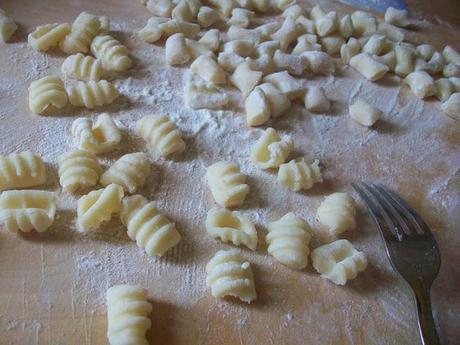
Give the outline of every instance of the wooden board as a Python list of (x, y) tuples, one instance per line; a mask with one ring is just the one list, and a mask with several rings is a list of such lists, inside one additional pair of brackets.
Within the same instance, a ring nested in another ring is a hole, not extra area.
[[(152, 328), (148, 335), (151, 344), (419, 344), (414, 305), (410, 290), (392, 270), (385, 256), (379, 236), (361, 204), (358, 208), (358, 229), (343, 235), (369, 256), (370, 268), (343, 288), (320, 279), (311, 266), (302, 271), (294, 271), (282, 266), (266, 254), (264, 224), (291, 210), (303, 217), (316, 229), (312, 248), (330, 239), (313, 219), (316, 209), (326, 193), (341, 190), (351, 192), (350, 182), (364, 180), (381, 182), (397, 190), (412, 203), (432, 227), (442, 251), (443, 266), (433, 288), (433, 302), (442, 344), (458, 343), (460, 318), (459, 261), (460, 187), (459, 124), (441, 113), (437, 101), (418, 101), (404, 88), (399, 92), (391, 78), (373, 86), (348, 69), (335, 78), (318, 78), (307, 83), (320, 83), (334, 102), (332, 115), (314, 115), (305, 112), (299, 103), (286, 117), (270, 125), (292, 135), (296, 146), (296, 155), (317, 156), (325, 167), (325, 182), (306, 193), (292, 193), (277, 184), (274, 174), (261, 173), (247, 163), (247, 154), (261, 132), (246, 128), (242, 114), (193, 112), (183, 107), (181, 99), (184, 68), (165, 67), (162, 45), (145, 45), (135, 35), (150, 16), (137, 1), (36, 1), (3, 1), (1, 5), (21, 26), (12, 43), (0, 48), (0, 154), (30, 149), (44, 156), (48, 165), (49, 179), (44, 189), (58, 191), (57, 156), (73, 147), (68, 129), (76, 115), (93, 116), (99, 112), (66, 108), (62, 116), (41, 117), (28, 113), (27, 88), (31, 81), (59, 71), (64, 56), (58, 52), (45, 55), (31, 51), (25, 42), (26, 34), (41, 24), (73, 20), (81, 11), (110, 16), (115, 24), (114, 35), (128, 45), (136, 63), (135, 68), (122, 75), (118, 84), (124, 96), (115, 104), (104, 109), (131, 132), (135, 120), (147, 114), (166, 111), (186, 133), (187, 152), (173, 160), (154, 160), (154, 173), (142, 193), (159, 202), (160, 207), (177, 225), (183, 236), (181, 244), (162, 259), (149, 259), (128, 237), (116, 218), (98, 232), (87, 236), (79, 235), (74, 228), (76, 199), (60, 194), (58, 218), (47, 234), (12, 234), (0, 230), (0, 344), (93, 345), (107, 344), (106, 327), (105, 291), (111, 284), (138, 283), (147, 288), (153, 305)], [(256, 221), (260, 238), (258, 252), (241, 251), (253, 263), (258, 295), (257, 301), (249, 306), (235, 302), (214, 300), (205, 285), (204, 265), (218, 249), (230, 247), (207, 238), (204, 228), (205, 212), (214, 205), (204, 182), (205, 167), (219, 158), (239, 162), (250, 178), (251, 193), (243, 209)], [(435, 7), (427, 1), (409, 1), (409, 9), (418, 14), (430, 8), (427, 18), (448, 24), (424, 24), (418, 32), (410, 35), (416, 42), (430, 42), (441, 48), (448, 43), (460, 50), (458, 27), (459, 4), (438, 0)], [(373, 97), (373, 102), (384, 109), (389, 101), (393, 106), (374, 131), (364, 129), (347, 119), (347, 103), (353, 93)], [(123, 153), (144, 149), (143, 143), (126, 130), (121, 148), (102, 159), (108, 164)], [(351, 7), (325, 2), (327, 8), (351, 11)], [(381, 91), (381, 100), (375, 97)]]

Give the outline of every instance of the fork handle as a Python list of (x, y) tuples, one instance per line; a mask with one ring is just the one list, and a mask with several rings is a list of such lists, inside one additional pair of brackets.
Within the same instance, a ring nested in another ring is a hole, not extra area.
[(438, 336), (435, 325), (432, 312), (430, 292), (430, 288), (425, 286), (414, 287), (414, 289), (418, 314), (418, 320), (419, 330), (422, 342), (423, 345), (440, 345), (439, 337)]

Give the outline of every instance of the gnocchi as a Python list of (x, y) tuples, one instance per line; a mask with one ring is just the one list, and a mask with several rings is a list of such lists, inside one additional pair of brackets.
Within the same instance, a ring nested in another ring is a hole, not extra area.
[(78, 54), (72, 55), (66, 58), (62, 64), (61, 71), (65, 78), (70, 78), (79, 80), (84, 81), (99, 81), (101, 78), (103, 73), (102, 64), (100, 61), (90, 56), (85, 56), (79, 52)]
[(72, 25), (70, 34), (68, 34), (60, 44), (61, 50), (68, 54), (75, 54), (80, 52), (84, 53), (88, 52), (91, 43), (94, 38), (99, 33), (100, 27), (100, 22), (98, 18), (86, 12), (82, 12), (75, 20)]
[(38, 51), (46, 51), (50, 48), (57, 45), (64, 40), (64, 39), (70, 32), (70, 25), (67, 23), (60, 24), (57, 23), (53, 24), (49, 24), (37, 27), (33, 32), (28, 35), (28, 42), (30, 46), (34, 49)]
[(349, 108), (349, 113), (351, 118), (360, 124), (364, 126), (369, 127), (373, 126), (378, 119), (382, 116), (382, 111), (377, 108), (372, 106), (362, 99), (358, 98)]
[(251, 152), (250, 159), (258, 168), (265, 169), (276, 168), (285, 162), (293, 148), (293, 140), (289, 137), (282, 139), (276, 131), (272, 128), (268, 128), (259, 139)]
[(61, 109), (68, 104), (68, 97), (62, 80), (57, 76), (47, 76), (31, 83), (29, 89), (29, 108), (34, 113), (44, 115), (46, 111), (52, 108)]
[(14, 153), (4, 156), (0, 156), (0, 190), (31, 187), (43, 184), (46, 180), (46, 169), (43, 161), (41, 157), (32, 153), (31, 151), (25, 151), (20, 153)]
[(92, 109), (96, 107), (106, 105), (112, 103), (119, 96), (119, 92), (113, 84), (105, 80), (95, 81), (92, 80), (88, 82), (84, 82), (80, 81), (75, 85), (71, 87), (68, 91), (70, 103), (74, 106), (79, 107), (85, 107), (89, 109)]
[(338, 235), (348, 230), (356, 228), (355, 217), (355, 206), (354, 201), (347, 193), (333, 193), (325, 198), (317, 210), (317, 218), (320, 223), (327, 227), (330, 234)]
[(73, 193), (79, 189), (91, 187), (96, 185), (102, 172), (102, 169), (95, 155), (89, 152), (81, 150), (76, 150), (64, 154), (58, 157), (60, 183), (64, 190)]
[(298, 159), (296, 160), (292, 160), (288, 163), (282, 164), (279, 168), (278, 175), (277, 177), (279, 182), (291, 190), (297, 192), (301, 190), (307, 190), (311, 188), (315, 183), (322, 182), (322, 177), (319, 165), (319, 161), (317, 160), (310, 164), (303, 159)]
[(18, 28), (16, 23), (10, 18), (6, 15), (5, 10), (4, 12), (1, 8), (0, 11), (0, 42), (5, 43), (11, 38)]
[(94, 56), (102, 61), (102, 65), (106, 70), (119, 71), (123, 71), (131, 67), (132, 62), (128, 55), (128, 49), (117, 40), (109, 35), (104, 35), (100, 36), (96, 36), (93, 40), (91, 44), (91, 51), (94, 55)]
[(434, 80), (429, 74), (423, 71), (416, 71), (409, 74), (404, 80), (404, 81), (410, 88), (413, 93), (418, 97), (423, 99), (424, 98), (435, 95), (437, 90)]

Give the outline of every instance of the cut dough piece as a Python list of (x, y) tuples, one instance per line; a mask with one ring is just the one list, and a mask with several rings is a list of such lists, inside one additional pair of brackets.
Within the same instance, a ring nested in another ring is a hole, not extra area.
[(10, 18), (6, 16), (6, 12), (1, 9), (0, 10), (0, 40), (2, 43), (6, 43), (11, 37), (15, 32), (17, 29), (17, 24)]
[(448, 78), (441, 78), (437, 80), (436, 79), (435, 83), (437, 91), (436, 92), (436, 97), (442, 102), (446, 101), (455, 90), (454, 85), (450, 82)]
[(165, 47), (165, 58), (166, 62), (170, 65), (181, 65), (187, 63), (191, 59), (191, 55), (189, 54), (187, 45), (186, 44), (186, 36), (182, 33), (177, 33), (172, 35), (166, 40)]
[(410, 23), (408, 16), (408, 11), (406, 10), (400, 9), (402, 10), (389, 6), (386, 11), (384, 18), (386, 23), (401, 27), (406, 27), (411, 24)]
[(435, 95), (437, 91), (436, 86), (432, 77), (427, 73), (423, 71), (417, 71), (409, 74), (403, 81), (410, 87), (412, 92), (418, 97), (423, 99), (424, 98)]
[(304, 101), (306, 109), (312, 112), (327, 112), (330, 108), (331, 105), (329, 100), (326, 96), (323, 89), (320, 87), (312, 87), (308, 89), (308, 90), (304, 98)]
[(241, 91), (244, 97), (247, 97), (255, 87), (260, 81), (263, 75), (263, 73), (259, 71), (252, 70), (249, 65), (248, 61), (244, 61), (238, 66), (230, 78), (231, 83)]
[(232, 15), (230, 19), (227, 22), (228, 25), (234, 25), (243, 28), (247, 28), (250, 24), (251, 21), (254, 17), (255, 13), (252, 11), (242, 8), (234, 8), (232, 11)]
[(330, 35), (332, 36), (322, 37), (320, 41), (323, 49), (327, 54), (332, 55), (339, 55), (341, 46), (345, 43), (345, 39), (342, 36), (338, 35)]
[[(230, 73), (234, 72), (239, 65), (245, 61), (245, 58), (242, 57), (237, 54), (229, 52), (230, 53), (224, 52), (220, 52), (218, 56), (217, 62), (225, 71)], [(251, 64), (248, 66), (251, 67)]]
[(360, 53), (350, 59), (350, 66), (356, 70), (367, 79), (373, 81), (380, 79), (388, 72), (389, 68), (385, 65), (373, 59), (371, 55), (367, 53)]
[(211, 57), (207, 55), (201, 55), (191, 64), (190, 69), (191, 72), (199, 76), (206, 81), (215, 83), (216, 84), (224, 84), (226, 81), (226, 75), (224, 71), (215, 60)]
[(288, 97), (275, 86), (270, 83), (264, 83), (256, 87), (261, 89), (264, 93), (266, 98), (268, 101), (271, 114), (271, 117), (276, 118), (284, 114), (291, 107), (291, 103)]
[(277, 70), (287, 70), (290, 74), (294, 75), (299, 76), (304, 72), (307, 66), (306, 59), (301, 56), (292, 54), (287, 54), (281, 51), (282, 50), (277, 50), (273, 57), (273, 62)]
[(247, 123), (250, 126), (258, 126), (263, 124), (269, 120), (270, 116), (270, 110), (269, 103), (263, 91), (259, 88), (255, 88), (248, 96), (245, 101), (245, 107)]
[(353, 34), (354, 30), (352, 21), (350, 15), (345, 15), (340, 19), (339, 24), (339, 32), (341, 36), (345, 39), (349, 39)]
[(358, 98), (349, 108), (349, 113), (352, 118), (353, 119), (360, 124), (364, 126), (369, 127), (373, 126), (376, 121), (381, 117), (382, 111), (372, 106), (362, 99)]
[(416, 54), (414, 49), (408, 45), (404, 44), (399, 44), (395, 46), (396, 62), (395, 73), (402, 77), (404, 77), (414, 71), (415, 67), (415, 60)]
[(209, 30), (200, 38), (198, 42), (205, 46), (210, 50), (213, 52), (217, 52), (219, 50), (220, 44), (220, 33), (218, 29), (213, 29)]
[(432, 45), (428, 44), (423, 44), (416, 47), (416, 53), (417, 57), (422, 59), (426, 61), (430, 60), (433, 55), (435, 51), (435, 49)]
[(351, 18), (354, 29), (354, 37), (370, 36), (377, 31), (377, 23), (376, 18), (369, 13), (362, 11), (356, 11), (352, 13)]
[(443, 50), (442, 54), (447, 64), (455, 64), (459, 65), (460, 63), (460, 53), (459, 53), (454, 49), (450, 46), (445, 46), (445, 47)]
[(255, 48), (255, 45), (253, 41), (246, 39), (237, 39), (239, 40), (234, 40), (226, 42), (223, 46), (223, 51), (226, 53), (234, 53), (238, 55), (238, 56), (245, 57), (253, 56)]
[(453, 93), (447, 100), (447, 101), (443, 102), (441, 106), (442, 110), (448, 114), (449, 116), (458, 121), (460, 121), (460, 94), (458, 91), (457, 93)]
[(221, 20), (222, 20), (222, 16), (220, 12), (210, 7), (206, 6), (202, 6), (199, 11), (197, 16), (197, 20), (200, 26), (203, 27), (209, 27)]
[(300, 81), (294, 78), (286, 71), (281, 71), (283, 72), (279, 72), (273, 73), (268, 75), (263, 78), (263, 82), (271, 83), (275, 86), (282, 92), (291, 100), (296, 99), (294, 98), (302, 97), (306, 91), (305, 87), (301, 85)]
[(394, 42), (403, 42), (405, 38), (405, 35), (403, 31), (395, 26), (390, 24), (380, 22), (377, 26), (377, 32), (383, 34), (390, 40)]
[(170, 19), (166, 18), (157, 17), (153, 17), (148, 20), (148, 21), (145, 27), (138, 32), (138, 35), (143, 41), (152, 43), (157, 41), (161, 38), (163, 34), (163, 30), (159, 29), (159, 24), (164, 23), (165, 23)]
[(255, 44), (257, 44), (262, 41), (263, 34), (258, 30), (256, 29), (249, 29), (243, 28), (233, 25), (228, 29), (227, 34), (227, 38), (229, 41), (236, 40), (240, 40), (245, 39), (250, 40)]
[(306, 60), (307, 66), (307, 71), (315, 75), (317, 74), (322, 75), (327, 75), (331, 74), (335, 72), (335, 67), (334, 60), (327, 54), (323, 52), (319, 51), (309, 51), (301, 53), (301, 56)]
[(290, 17), (287, 17), (280, 28), (276, 32), (271, 35), (271, 40), (279, 41), (281, 50), (286, 51), (289, 45), (297, 38), (298, 34), (297, 27), (294, 20)]
[(357, 55), (361, 52), (361, 43), (356, 39), (352, 37), (350, 37), (347, 43), (343, 44), (340, 50), (340, 55), (343, 63), (347, 65), (349, 64), (351, 58)]
[(317, 36), (315, 35), (309, 34), (305, 34), (298, 37), (297, 38), (297, 43), (293, 50), (292, 49), (292, 54), (300, 54), (304, 52), (311, 51), (321, 51), (322, 49), (321, 45), (317, 43)]

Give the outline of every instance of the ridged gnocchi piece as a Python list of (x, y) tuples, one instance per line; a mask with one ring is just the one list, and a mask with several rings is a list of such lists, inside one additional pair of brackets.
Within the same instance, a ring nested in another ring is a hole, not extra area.
[(56, 211), (56, 206), (54, 193), (46, 191), (32, 190), (13, 190), (4, 192), (0, 196), (0, 225), (2, 225), (8, 230), (14, 232), (22, 231), (23, 232), (29, 232), (33, 229), (40, 233), (45, 231), (53, 224)]
[(236, 246), (243, 245), (252, 250), (256, 250), (258, 239), (256, 229), (255, 227), (248, 217), (237, 211), (231, 211), (224, 209), (214, 208), (210, 210), (209, 209), (206, 220), (206, 228), (207, 232), (211, 237), (219, 239), (224, 242), (230, 242)]
[(30, 46), (34, 49), (38, 51), (46, 51), (50, 48), (56, 46), (63, 41), (66, 36), (70, 33), (70, 25), (67, 23), (58, 24), (60, 23), (55, 23), (53, 24), (48, 24), (37, 27), (33, 32), (28, 35), (28, 42)]
[(157, 116), (146, 116), (136, 122), (136, 133), (146, 141), (149, 149), (153, 153), (157, 156), (168, 156), (174, 153), (184, 152), (185, 148), (185, 143), (182, 138), (182, 134), (173, 122), (163, 115)]
[(246, 303), (250, 303), (257, 298), (252, 270), (250, 264), (241, 256), (237, 250), (220, 250), (215, 255), (208, 263), (206, 267), (207, 276), (206, 279), (207, 286), (211, 288), (212, 295), (217, 298), (222, 298), (226, 296), (230, 296), (235, 297)]
[(75, 54), (79, 52), (85, 53), (88, 52), (91, 43), (94, 38), (99, 32), (100, 26), (100, 22), (98, 18), (86, 12), (82, 12), (75, 20), (72, 25), (71, 31), (60, 44), (61, 50), (68, 54)]
[(101, 61), (94, 58), (90, 56), (85, 56), (79, 52), (78, 54), (72, 55), (66, 58), (62, 64), (61, 71), (65, 78), (69, 78), (84, 81), (99, 81), (103, 73), (102, 65)]
[(146, 332), (151, 328), (151, 321), (148, 316), (152, 310), (152, 306), (147, 300), (147, 291), (139, 285), (117, 285), (107, 289), (107, 320), (108, 326), (107, 335), (110, 345), (128, 345), (132, 344), (139, 345), (148, 345), (149, 343), (146, 338)]
[(73, 193), (77, 190), (95, 186), (99, 179), (102, 169), (98, 161), (96, 156), (89, 152), (81, 150), (75, 150), (62, 155), (58, 157), (60, 183), (64, 190)]
[(32, 153), (31, 151), (26, 151), (19, 153), (14, 153), (4, 156), (0, 156), (0, 190), (31, 187), (43, 184), (46, 180), (46, 169), (41, 157)]
[(354, 201), (347, 193), (333, 193), (325, 198), (317, 210), (317, 218), (320, 223), (327, 227), (329, 232), (334, 235), (338, 235), (348, 230), (354, 229), (356, 227), (355, 218), (355, 206)]
[(119, 158), (101, 177), (100, 182), (104, 187), (114, 183), (122, 187), (125, 192), (133, 193), (144, 186), (147, 178), (151, 171), (149, 158), (144, 152), (138, 152), (126, 154)]
[(246, 184), (246, 176), (240, 173), (240, 169), (239, 165), (223, 161), (212, 164), (207, 169), (206, 177), (212, 194), (216, 202), (223, 207), (234, 207), (243, 205), (244, 200), (249, 192), (249, 185)]
[(121, 201), (124, 195), (123, 188), (116, 184), (111, 184), (104, 188), (93, 191), (83, 196), (78, 200), (77, 209), (77, 224), (79, 231), (84, 232), (99, 228), (103, 222), (111, 220), (112, 214), (119, 213), (121, 209)]
[(31, 83), (29, 89), (29, 107), (32, 112), (38, 114), (42, 114), (51, 107), (59, 109), (63, 108), (68, 102), (68, 97), (62, 80), (57, 76), (47, 76)]
[(277, 132), (277, 131), (272, 128), (268, 128), (259, 139), (251, 152), (250, 159), (258, 168), (265, 169), (276, 168), (285, 162), (293, 148), (293, 140), (289, 137), (282, 139)]
[(102, 113), (95, 122), (89, 118), (79, 118), (74, 121), (71, 128), (71, 133), (79, 148), (95, 154), (110, 151), (120, 143), (122, 137), (121, 134), (120, 129), (110, 115)]
[(368, 264), (366, 254), (355, 249), (349, 241), (342, 239), (319, 247), (313, 250), (311, 254), (312, 263), (315, 269), (321, 274), (321, 278), (327, 279), (338, 285), (345, 285), (347, 281), (355, 278), (358, 274), (366, 269)]
[(102, 65), (106, 70), (119, 71), (123, 71), (131, 67), (132, 62), (128, 55), (128, 51), (127, 47), (123, 45), (116, 39), (109, 35), (104, 35), (100, 36), (96, 36), (93, 40), (91, 44), (91, 51), (94, 55), (96, 57), (102, 61)]
[(119, 93), (115, 86), (109, 82), (105, 80), (101, 80), (97, 82), (95, 81), (84, 82), (80, 81), (75, 85), (68, 90), (69, 98), (70, 102), (73, 106), (80, 107), (85, 107), (89, 109), (92, 109), (98, 106), (106, 105), (112, 103), (119, 95)]
[(177, 230), (174, 224), (166, 217), (159, 212), (154, 202), (150, 202), (144, 197), (140, 195), (125, 197), (122, 202), (122, 207), (120, 217), (121, 221), (128, 228), (128, 235), (132, 240), (137, 242), (138, 247), (144, 249), (149, 256), (161, 256), (168, 250), (178, 244), (181, 239), (181, 235)]
[(278, 176), (278, 181), (283, 185), (293, 191), (307, 190), (311, 188), (314, 183), (322, 182), (322, 178), (319, 165), (319, 161), (315, 160), (312, 164), (307, 163), (303, 158), (296, 160), (292, 160), (288, 163), (283, 164), (279, 167)]
[(306, 222), (291, 212), (285, 215), (278, 220), (270, 223), (267, 226), (268, 233), (266, 237), (266, 241), (268, 245), (268, 252), (280, 262), (289, 267), (295, 269), (303, 269), (308, 265), (309, 246), (312, 230)]

